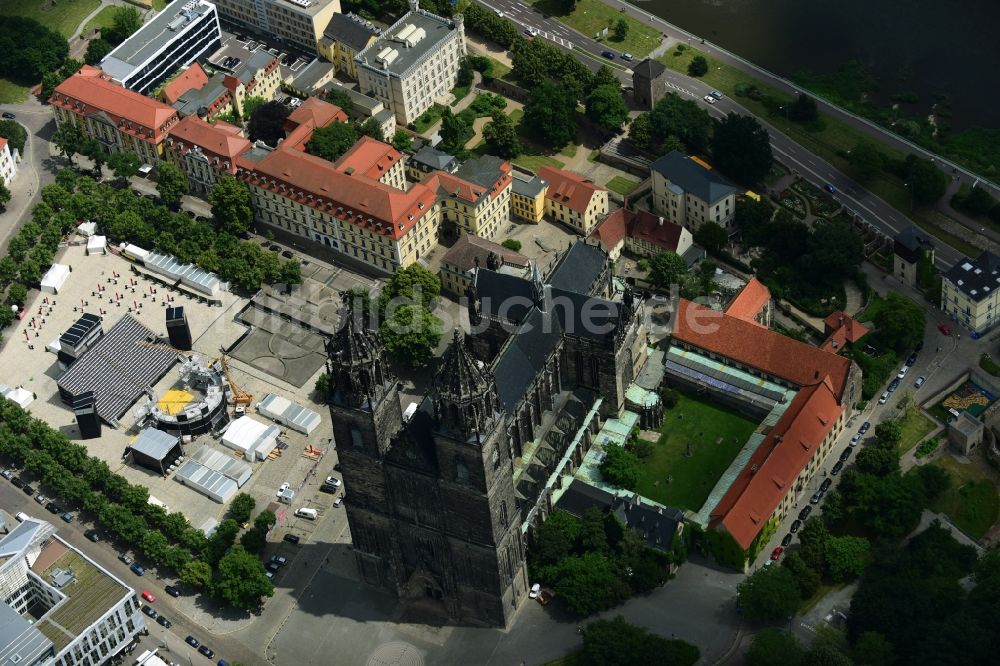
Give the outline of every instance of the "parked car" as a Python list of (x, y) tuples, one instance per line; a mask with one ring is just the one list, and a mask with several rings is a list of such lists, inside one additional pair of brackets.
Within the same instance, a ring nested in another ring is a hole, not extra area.
[(894, 392), (898, 388), (900, 384), (900, 380), (897, 378), (891, 382), (888, 388), (888, 389), (890, 393)]
[(802, 520), (797, 519), (792, 522), (790, 528), (790, 532), (794, 534), (799, 530), (802, 524)]
[(130, 570), (138, 576), (143, 576), (145, 573), (145, 568), (137, 562), (130, 565)]
[(270, 251), (275, 252), (280, 252), (281, 250), (280, 246), (279, 246), (275, 244), (271, 244), (268, 248)]
[(169, 585), (164, 588), (165, 593), (166, 593), (172, 597), (176, 598), (181, 596), (181, 592), (176, 586)]
[(281, 567), (277, 564), (273, 562), (269, 562), (264, 566), (268, 572), (275, 573), (279, 571)]
[(9, 112), (3, 112), (1, 116), (5, 119), (11, 119), (11, 120), (16, 118), (16, 114)]
[(185, 639), (185, 642), (194, 648), (198, 648), (200, 646), (200, 642), (192, 636), (188, 635)]
[(626, 52), (621, 53), (621, 58), (626, 61), (632, 61), (633, 59), (633, 54)]
[(13, 478), (13, 471), (9, 469), (2, 469), (4, 470), (0, 471), (0, 475), (4, 478), (9, 480)]
[(778, 561), (784, 551), (784, 547), (778, 546), (780, 547), (776, 547), (770, 556), (771, 561)]
[(939, 331), (946, 336), (951, 336), (950, 327), (946, 324), (943, 323), (938, 326)]
[(325, 481), (325, 484), (335, 487), (339, 487), (341, 484), (341, 480), (336, 478), (332, 476), (328, 476)]
[(86, 538), (95, 543), (99, 542), (100, 538), (98, 532), (93, 529), (85, 531), (84, 535)]
[(214, 651), (202, 644), (198, 649), (199, 653), (210, 659), (214, 657)]
[(334, 471), (340, 472), (341, 470), (341, 466), (339, 462), (334, 465)]
[(866, 421), (860, 426), (859, 433), (863, 435), (869, 431), (871, 425), (870, 422)]
[(158, 617), (158, 612), (154, 609), (147, 605), (142, 605), (142, 612), (148, 616), (154, 619)]
[(53, 502), (48, 502), (45, 507), (50, 513), (54, 514), (58, 514), (63, 513), (61, 509), (58, 505)]
[(35, 490), (32, 486), (28, 485), (24, 485), (22, 489), (25, 494), (31, 496), (35, 494)]
[(344, 494), (340, 494), (335, 500), (333, 504), (334, 507), (340, 507), (343, 503), (345, 497)]
[(809, 502), (812, 504), (818, 504), (822, 500), (823, 494), (823, 490), (816, 491), (811, 497)]
[(918, 357), (918, 356), (917, 352), (912, 352), (909, 356), (905, 364), (912, 367), (915, 363)]
[(610, 60), (614, 60), (616, 57), (615, 53), (611, 51), (605, 51), (601, 53), (603, 57)]
[(536, 583), (532, 585), (532, 586), (529, 592), (529, 599), (533, 599), (537, 598), (540, 591), (541, 587), (540, 583)]
[(151, 593), (147, 590), (143, 590), (141, 596), (146, 600), (151, 603), (155, 602), (156, 596)]
[(722, 100), (724, 96), (723, 93), (717, 90), (712, 90), (710, 93), (711, 96), (718, 100)]
[(806, 505), (800, 512), (798, 517), (800, 521), (805, 521), (812, 512), (812, 505)]
[(49, 498), (42, 494), (39, 494), (34, 498), (36, 502), (43, 506), (47, 503), (48, 503)]
[(131, 565), (134, 561), (133, 558), (126, 553), (123, 553), (118, 556), (119, 561), (120, 561), (127, 565)]
[(288, 561), (284, 556), (279, 555), (275, 555), (271, 558), (270, 562), (277, 564), (279, 566), (285, 566)]
[(285, 250), (280, 254), (284, 257), (290, 259), (294, 257), (294, 253), (290, 250)]
[(897, 375), (897, 379), (903, 379), (909, 371), (910, 367), (909, 365), (904, 365), (900, 370)]
[(789, 533), (784, 536), (781, 542), (781, 547), (786, 548), (790, 545), (793, 538), (793, 534)]
[(826, 492), (832, 484), (832, 479), (828, 478), (826, 478), (821, 485), (820, 488), (821, 491)]
[(879, 399), (879, 404), (886, 404), (887, 401), (890, 394), (889, 390), (885, 390), (881, 395)]
[(157, 623), (164, 627), (168, 629), (171, 628), (172, 624), (165, 616), (159, 615), (156, 619)]
[(63, 521), (67, 523), (71, 523), (73, 521), (74, 517), (72, 513), (68, 512), (65, 512), (60, 515), (60, 517)]
[(852, 438), (850, 442), (850, 446), (854, 447), (858, 444), (862, 437), (861, 433), (856, 433)]
[(710, 95), (705, 95), (703, 99), (708, 103), (713, 105), (715, 104), (717, 100), (713, 97)]
[(846, 462), (850, 456), (852, 451), (852, 449), (850, 448), (846, 448), (842, 453), (839, 458), (840, 463), (841, 462)]
[(914, 386), (915, 388), (919, 388), (925, 383), (926, 379), (924, 376), (919, 376), (915, 382), (914, 381)]
[(26, 483), (19, 477), (14, 477), (10, 480), (12, 485), (17, 488), (22, 488)]
[(844, 464), (843, 461), (836, 462), (831, 470), (831, 474), (834, 476), (838, 475), (843, 468)]
[(300, 542), (300, 537), (294, 534), (284, 534), (283, 540), (288, 543), (297, 544)]

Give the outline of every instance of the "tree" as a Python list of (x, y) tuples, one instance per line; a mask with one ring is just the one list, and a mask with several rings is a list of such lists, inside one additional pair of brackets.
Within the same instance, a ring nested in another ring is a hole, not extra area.
[(149, 530), (144, 533), (141, 538), (140, 547), (144, 555), (150, 560), (158, 565), (162, 564), (169, 548), (169, 544), (165, 536), (158, 530)]
[(636, 456), (618, 444), (611, 443), (605, 446), (605, 457), (600, 465), (601, 473), (608, 482), (619, 487), (635, 491), (642, 473), (642, 463)]
[(886, 306), (879, 311), (875, 318), (879, 339), (899, 353), (914, 347), (923, 339), (925, 327), (925, 311), (917, 304), (898, 293), (890, 292), (886, 299)]
[(255, 527), (243, 533), (240, 538), (240, 544), (247, 552), (258, 554), (263, 551), (266, 545), (266, 532), (258, 529)]
[(575, 139), (576, 131), (576, 112), (577, 102), (575, 97), (565, 89), (550, 83), (545, 83), (532, 90), (524, 110), (523, 124), (532, 130), (539, 140), (551, 148), (561, 148)]
[(237, 235), (248, 230), (253, 219), (253, 210), (250, 204), (250, 195), (249, 190), (245, 184), (228, 173), (217, 180), (209, 196), (213, 220), (217, 228), (224, 233), (232, 235)]
[(573, 552), (580, 529), (580, 521), (570, 514), (561, 510), (554, 510), (538, 529), (533, 543), (528, 554), (531, 561), (532, 572), (544, 578), (550, 577), (536, 571), (535, 566), (555, 565)]
[(211, 588), (214, 596), (238, 608), (249, 610), (257, 608), (261, 605), (262, 598), (273, 595), (274, 587), (266, 576), (262, 563), (258, 557), (246, 551), (240, 544), (220, 560), (217, 568), (218, 576)]
[(859, 636), (853, 648), (853, 655), (855, 663), (861, 666), (892, 666), (895, 662), (894, 651), (892, 646), (883, 635), (875, 631), (866, 631)]
[(283, 263), (281, 266), (279, 281), (289, 286), (293, 285), (302, 284), (301, 262), (295, 260), (291, 260)]
[(11, 194), (5, 183), (0, 180), (0, 209), (5, 209), (6, 205), (11, 199)]
[(140, 158), (132, 152), (124, 151), (112, 153), (107, 160), (107, 164), (112, 170), (116, 178), (123, 183), (133, 176), (137, 174), (142, 164)]
[(728, 232), (720, 225), (714, 222), (710, 221), (699, 226), (694, 235), (695, 242), (711, 253), (717, 254), (723, 250), (728, 243)]
[(242, 103), (242, 110), (240, 114), (242, 117), (247, 118), (251, 117), (257, 109), (268, 101), (263, 96), (252, 96), (244, 99)]
[(103, 177), (102, 168), (107, 159), (108, 154), (105, 150), (103, 145), (95, 139), (89, 138), (85, 138), (80, 148), (79, 152), (92, 160), (93, 166), (94, 178), (99, 181)]
[(618, 132), (628, 117), (628, 110), (619, 85), (610, 86), (606, 85), (596, 87), (587, 98), (586, 105), (586, 115), (589, 119), (608, 131)]
[(413, 137), (409, 133), (402, 129), (397, 129), (394, 134), (391, 140), (391, 144), (396, 150), (401, 151), (411, 150)]
[(909, 155), (906, 160), (907, 166), (907, 183), (916, 205), (928, 205), (936, 202), (944, 195), (948, 184), (948, 177), (933, 161), (923, 158), (919, 158), (913, 155)]
[(256, 502), (253, 497), (244, 492), (239, 494), (232, 500), (228, 512), (228, 517), (240, 524), (246, 523), (249, 519), (256, 504)]
[(264, 510), (254, 519), (254, 528), (266, 533), (268, 531), (277, 523), (277, 517), (273, 512), (268, 510)]
[(171, 162), (161, 162), (158, 167), (157, 182), (157, 191), (165, 204), (173, 208), (178, 208), (182, 196), (188, 193), (189, 185), (187, 176), (181, 169)]
[(522, 243), (518, 240), (509, 238), (504, 240), (501, 244), (502, 246), (515, 252), (519, 252), (522, 248)]
[(356, 143), (358, 139), (358, 133), (354, 125), (347, 123), (334, 122), (324, 127), (317, 128), (314, 132), (312, 137), (305, 145), (306, 151), (331, 162), (335, 161)]
[(819, 589), (822, 583), (820, 573), (807, 564), (800, 554), (798, 550), (789, 551), (781, 564), (791, 571), (799, 588), (800, 594), (803, 599), (807, 599), (813, 596)]
[(787, 631), (771, 628), (766, 628), (754, 635), (749, 649), (746, 654), (745, 661), (746, 666), (786, 666), (799, 664), (803, 656), (803, 650), (801, 645), (794, 635)]
[(767, 621), (784, 620), (794, 614), (801, 601), (800, 592), (793, 575), (787, 568), (779, 566), (761, 568), (738, 585), (739, 604), (747, 618), (754, 621)]
[(467, 56), (460, 61), (456, 79), (456, 85), (460, 87), (467, 87), (471, 86), (474, 80), (474, 75), (475, 71), (472, 65), (471, 59)]
[(852, 176), (862, 184), (870, 183), (882, 172), (884, 165), (883, 155), (871, 141), (861, 140), (849, 152), (848, 159)]
[(827, 541), (826, 552), (827, 573), (832, 581), (839, 583), (846, 583), (858, 577), (863, 573), (871, 558), (871, 546), (867, 538), (850, 536), (842, 536), (838, 537), (832, 537)]
[(822, 520), (813, 519), (806, 521), (799, 533), (799, 540), (801, 545), (798, 552), (806, 564), (817, 572), (826, 572), (826, 546), (832, 536)]
[(708, 62), (704, 56), (699, 55), (694, 57), (690, 63), (689, 63), (687, 71), (689, 76), (696, 77), (704, 76), (708, 71)]
[(440, 320), (419, 304), (405, 304), (391, 310), (381, 326), (380, 331), (387, 351), (398, 359), (412, 368), (424, 367), (432, 357), (441, 339), (442, 325)]
[(630, 26), (628, 22), (625, 18), (620, 18), (614, 23), (613, 30), (613, 40), (621, 42), (626, 38), (629, 32)]
[(17, 16), (0, 16), (0, 39), (4, 56), (0, 61), (0, 76), (18, 81), (31, 82), (38, 82), (45, 73), (59, 70), (68, 55), (68, 42), (64, 36), (33, 19)]
[(895, 450), (902, 438), (902, 425), (900, 421), (896, 420), (890, 420), (877, 424), (874, 431), (875, 435), (875, 442), (878, 447)]
[(604, 555), (596, 553), (588, 553), (564, 558), (556, 568), (553, 586), (558, 595), (562, 597), (570, 611), (579, 616), (586, 616), (613, 606), (629, 597), (630, 591), (628, 586), (617, 573), (615, 565)]
[(344, 90), (338, 87), (334, 87), (328, 90), (324, 99), (329, 103), (340, 108), (346, 113), (350, 114), (353, 107), (353, 103), (349, 94)]
[(806, 654), (803, 661), (811, 666), (853, 666), (851, 659), (837, 648), (833, 645), (825, 642), (815, 642), (813, 646)]
[(427, 308), (432, 307), (440, 296), (441, 284), (438, 276), (430, 270), (419, 264), (413, 264), (395, 272), (379, 295), (379, 310), (384, 313), (391, 299), (401, 299), (406, 302), (417, 303)]
[(69, 158), (72, 163), (72, 156), (79, 151), (83, 144), (84, 138), (78, 126), (72, 121), (63, 121), (57, 128), (52, 137), (51, 141), (59, 150), (63, 157)]
[(284, 122), (292, 110), (277, 101), (271, 101), (259, 106), (250, 118), (247, 128), (249, 138), (254, 141), (260, 140), (271, 146), (277, 145), (278, 140), (284, 138)]
[(687, 272), (687, 265), (683, 258), (673, 252), (660, 252), (650, 260), (650, 281), (658, 288), (665, 289), (679, 283)]
[(961, 208), (973, 215), (985, 215), (997, 205), (997, 200), (983, 187), (976, 187), (972, 188), (961, 200)]
[(23, 154), (25, 145), (27, 138), (27, 130), (15, 120), (3, 119), (0, 122), (0, 137), (6, 138), (10, 146), (11, 150), (16, 150)]
[(473, 136), (474, 132), (470, 123), (466, 121), (465, 116), (453, 114), (447, 107), (442, 115), (442, 122), (440, 131), (441, 143), (440, 148), (446, 152), (453, 154), (464, 152), (466, 142)]
[(582, 666), (631, 666), (639, 664), (662, 664), (672, 666), (692, 666), (700, 657), (700, 652), (697, 647), (680, 640), (669, 640), (656, 635), (643, 628), (627, 623), (621, 615), (609, 620), (598, 620), (587, 624), (582, 630), (583, 648), (578, 657)]
[(649, 113), (642, 113), (634, 118), (629, 125), (628, 132), (628, 140), (637, 148), (644, 150), (651, 148), (652, 135), (651, 116)]
[(178, 575), (182, 581), (197, 588), (202, 589), (206, 588), (210, 583), (212, 579), (212, 568), (208, 563), (200, 560), (192, 560), (183, 566)]
[(788, 114), (790, 119), (797, 122), (806, 123), (814, 122), (818, 120), (819, 116), (817, 104), (813, 98), (806, 94), (799, 94), (794, 102), (789, 105)]
[(773, 159), (769, 135), (756, 118), (731, 113), (717, 124), (711, 142), (712, 154), (717, 167), (739, 182), (748, 185), (759, 183), (769, 174)]
[(947, 470), (937, 465), (921, 465), (916, 468), (916, 473), (922, 484), (925, 494), (929, 500), (933, 500), (937, 498), (950, 488), (951, 484), (951, 476)]
[(899, 458), (895, 450), (879, 447), (864, 447), (856, 457), (856, 467), (859, 472), (883, 477), (899, 471)]
[(325, 400), (329, 395), (332, 385), (332, 380), (330, 375), (326, 373), (321, 373), (318, 377), (315, 383), (314, 388), (317, 394)]
[(84, 57), (84, 62), (89, 65), (97, 65), (109, 53), (114, 49), (114, 45), (102, 38), (99, 38), (91, 40), (88, 44)]
[(707, 111), (692, 100), (686, 100), (673, 93), (667, 93), (655, 106), (650, 115), (651, 128), (650, 150), (667, 151), (666, 144), (668, 137), (676, 137), (685, 147), (688, 152), (694, 154), (703, 152), (708, 148), (713, 122)]
[(512, 159), (521, 154), (522, 147), (518, 138), (516, 126), (507, 114), (499, 110), (492, 113), (492, 120), (483, 127), (483, 135), (489, 152), (505, 159)]
[(614, 72), (608, 65), (602, 64), (594, 76), (593, 85), (593, 89), (608, 85), (621, 88), (621, 84)]
[(114, 12), (112, 26), (101, 31), (101, 36), (112, 44), (117, 45), (124, 41), (138, 30), (142, 25), (142, 19), (137, 9), (133, 7), (125, 6), (121, 7), (117, 7)]

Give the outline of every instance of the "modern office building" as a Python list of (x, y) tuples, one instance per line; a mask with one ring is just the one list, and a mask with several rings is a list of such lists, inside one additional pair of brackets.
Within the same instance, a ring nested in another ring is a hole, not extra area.
[(27, 517), (0, 540), (0, 610), (0, 663), (21, 666), (88, 666), (107, 663), (126, 649), (146, 627), (137, 593), (122, 581), (55, 534), (55, 528), (43, 520)]
[(334, 15), (341, 13), (340, 0), (217, 0), (216, 4), (221, 19), (237, 28), (283, 41), (289, 45), (307, 53), (316, 53), (325, 29)]
[(81, 70), (61, 83), (55, 90), (50, 100), (57, 125), (74, 121), (85, 136), (99, 141), (108, 152), (126, 151), (135, 153), (148, 164), (154, 164), (163, 154), (163, 143), (168, 131), (180, 121), (177, 111), (168, 105), (130, 90), (111, 80), (109, 75), (97, 68), (85, 65)]
[(653, 210), (670, 222), (686, 227), (693, 231), (706, 222), (714, 222), (727, 229), (732, 226), (735, 215), (735, 202), (736, 188), (719, 174), (677, 151), (672, 151), (652, 163), (651, 168), (653, 191)]
[(112, 51), (101, 61), (100, 68), (126, 87), (142, 94), (150, 94), (173, 74), (201, 58), (220, 48), (222, 43), (221, 29), (215, 5), (204, 0), (189, 0), (182, 5), (175, 3), (168, 6)]
[(943, 275), (941, 309), (954, 320), (972, 332), (980, 333), (993, 327), (1000, 318), (1000, 257), (986, 250), (975, 259), (964, 257)]
[(450, 20), (420, 9), (417, 0), (410, 0), (411, 10), (359, 53), (356, 57), (359, 84), (363, 92), (372, 94), (394, 112), (398, 123), (405, 125), (412, 122), (433, 105), (436, 100), (445, 97), (455, 85), (460, 61), (466, 54), (463, 16), (457, 13)]

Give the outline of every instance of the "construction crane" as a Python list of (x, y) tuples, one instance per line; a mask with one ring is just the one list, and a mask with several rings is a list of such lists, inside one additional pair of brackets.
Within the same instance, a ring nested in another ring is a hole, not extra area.
[(226, 379), (233, 394), (236, 415), (244, 415), (252, 402), (253, 396), (243, 390), (236, 384), (231, 375), (228, 364), (226, 353), (223, 351), (219, 359), (223, 374)]

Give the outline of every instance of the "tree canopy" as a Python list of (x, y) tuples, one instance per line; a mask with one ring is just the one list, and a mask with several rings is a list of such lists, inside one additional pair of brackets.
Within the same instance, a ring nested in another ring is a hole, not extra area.
[(856, 180), (863, 184), (868, 184), (882, 172), (884, 160), (882, 154), (872, 142), (863, 140), (855, 144), (851, 150), (848, 157), (851, 173)]
[(212, 595), (235, 607), (248, 610), (257, 609), (261, 604), (263, 598), (273, 595), (274, 589), (272, 583), (266, 576), (261, 560), (255, 555), (245, 550), (242, 545), (234, 545), (232, 551), (222, 557), (218, 564), (217, 575), (211, 586)]
[(335, 161), (351, 148), (359, 138), (357, 130), (351, 123), (335, 122), (324, 127), (316, 128), (312, 136), (305, 146), (307, 152), (331, 162)]
[(711, 141), (712, 156), (716, 166), (735, 180), (745, 185), (754, 185), (764, 180), (770, 170), (773, 160), (769, 134), (755, 117), (730, 113), (716, 125)]
[(182, 196), (189, 192), (189, 182), (185, 172), (171, 162), (160, 162), (157, 171), (157, 190), (164, 203), (173, 208), (178, 207)]
[(946, 193), (948, 182), (948, 176), (931, 160), (910, 155), (906, 159), (907, 173), (907, 185), (910, 189), (915, 203), (919, 205), (928, 205), (936, 202)]
[(249, 190), (245, 184), (229, 174), (225, 174), (218, 179), (210, 192), (209, 199), (214, 223), (221, 232), (232, 235), (237, 235), (245, 232), (249, 229), (253, 219), (253, 210), (250, 204), (250, 195)]
[(680, 640), (669, 640), (652, 633), (645, 629), (628, 623), (620, 615), (610, 620), (598, 620), (587, 624), (582, 631), (583, 639), (583, 649), (580, 655), (580, 661), (587, 666), (634, 666), (640, 664), (649, 665), (660, 664), (672, 666), (693, 666), (701, 656), (697, 647)]
[(33, 19), (19, 16), (0, 15), (0, 53), (5, 54), (0, 60), (0, 76), (17, 81), (34, 83), (40, 81), (44, 74), (58, 70), (66, 59), (69, 51), (68, 42), (62, 35)]
[(667, 251), (655, 255), (650, 261), (650, 281), (659, 288), (666, 289), (681, 282), (688, 269), (687, 264), (682, 257), (673, 252)]
[(663, 147), (669, 137), (674, 137), (682, 143), (690, 154), (704, 153), (707, 149), (712, 128), (712, 121), (706, 110), (700, 107), (695, 101), (684, 99), (673, 93), (669, 93), (656, 103), (649, 115), (650, 133), (649, 150), (658, 155), (666, 151)]
[(739, 603), (748, 619), (756, 621), (765, 621), (784, 620), (793, 615), (801, 602), (800, 592), (793, 575), (787, 568), (779, 566), (770, 566), (758, 570), (738, 585)]
[(925, 328), (925, 310), (904, 296), (895, 292), (890, 292), (886, 298), (886, 305), (876, 314), (875, 321), (879, 339), (898, 353), (913, 348), (923, 339)]
[(576, 133), (576, 96), (566, 88), (549, 83), (544, 83), (533, 90), (524, 109), (523, 122), (539, 140), (551, 148), (561, 148), (574, 140)]
[(745, 658), (746, 666), (794, 666), (801, 663), (804, 653), (802, 646), (792, 633), (787, 631), (771, 628), (766, 628), (755, 634)]
[(600, 465), (602, 475), (613, 485), (634, 491), (641, 477), (642, 465), (638, 457), (620, 445), (614, 444), (608, 444), (605, 448), (605, 457)]
[(616, 81), (615, 85), (604, 85), (596, 87), (587, 98), (586, 105), (586, 114), (589, 119), (605, 129), (611, 131), (619, 131), (628, 117), (628, 109), (619, 86)]
[(292, 110), (277, 101), (271, 101), (259, 106), (250, 117), (247, 128), (249, 138), (253, 141), (261, 140), (271, 147), (276, 146), (278, 141), (284, 137), (284, 122)]
[(490, 153), (505, 159), (513, 159), (521, 153), (522, 149), (515, 124), (504, 111), (495, 111), (490, 122), (483, 127), (483, 135)]

